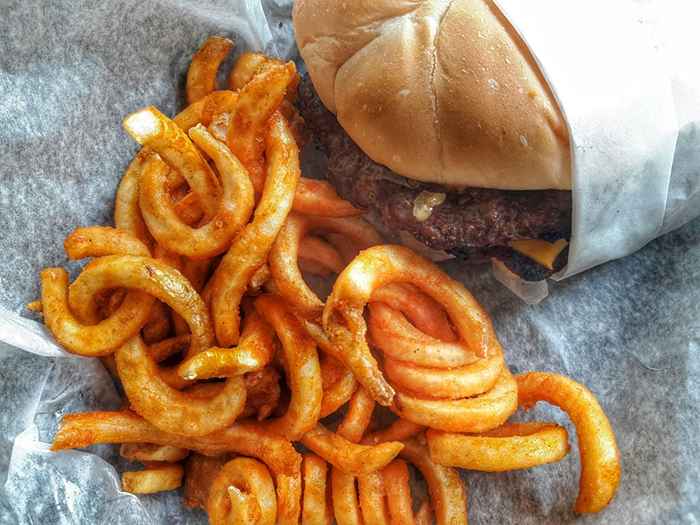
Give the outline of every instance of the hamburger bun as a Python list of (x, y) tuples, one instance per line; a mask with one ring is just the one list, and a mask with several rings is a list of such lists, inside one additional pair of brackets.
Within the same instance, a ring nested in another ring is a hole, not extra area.
[(491, 0), (296, 0), (293, 15), (297, 41), (316, 91), (350, 136), (371, 159), (410, 179), (460, 188), (464, 186), (505, 190), (571, 190), (571, 155), (566, 121), (536, 62), (524, 42)]

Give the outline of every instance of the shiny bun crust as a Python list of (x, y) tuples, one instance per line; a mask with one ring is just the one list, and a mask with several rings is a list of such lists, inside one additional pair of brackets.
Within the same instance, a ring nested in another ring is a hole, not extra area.
[(370, 158), (404, 176), (421, 181), (450, 185), (519, 190), (538, 189), (571, 189), (571, 160), (567, 127), (558, 106), (528, 48), (491, 0), (296, 0), (293, 17), (297, 41), (312, 80), (324, 104), (337, 115), (339, 122)]

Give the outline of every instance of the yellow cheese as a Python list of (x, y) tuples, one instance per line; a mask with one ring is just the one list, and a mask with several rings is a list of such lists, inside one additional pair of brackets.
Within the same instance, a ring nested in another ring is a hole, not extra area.
[(531, 259), (550, 270), (554, 269), (553, 265), (559, 255), (569, 244), (566, 240), (561, 239), (553, 243), (541, 240), (526, 240), (512, 241), (511, 246), (514, 250)]

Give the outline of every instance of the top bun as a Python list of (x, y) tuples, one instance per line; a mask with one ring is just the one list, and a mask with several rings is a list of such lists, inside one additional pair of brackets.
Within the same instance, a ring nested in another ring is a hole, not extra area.
[(325, 106), (336, 114), (341, 125), (371, 159), (408, 178), (445, 185), (520, 190), (551, 189), (571, 190), (571, 160), (567, 126), (557, 103), (528, 48), (492, 0), (296, 0), (293, 15), (297, 41), (315, 87)]

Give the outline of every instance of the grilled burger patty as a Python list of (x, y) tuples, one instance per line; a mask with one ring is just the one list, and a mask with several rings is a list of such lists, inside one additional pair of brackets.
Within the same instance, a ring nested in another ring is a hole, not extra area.
[[(469, 261), (480, 262), (492, 257), (502, 260), (510, 269), (527, 280), (540, 280), (553, 272), (509, 248), (510, 241), (524, 239), (558, 240), (570, 238), (571, 210), (571, 192), (550, 190), (534, 191), (508, 191), (473, 188), (456, 189), (407, 179), (372, 161), (353, 141), (339, 124), (336, 118), (321, 102), (309, 78), (305, 77), (300, 85), (298, 104), (300, 112), (318, 145), (328, 158), (327, 178), (341, 196), (379, 219), (389, 231), (405, 231), (432, 249), (444, 251)], [(425, 198), (425, 192), (445, 195), (444, 202), (434, 207), (428, 218), (421, 221), (414, 214), (415, 201)], [(565, 251), (557, 262), (555, 270), (565, 265)]]

